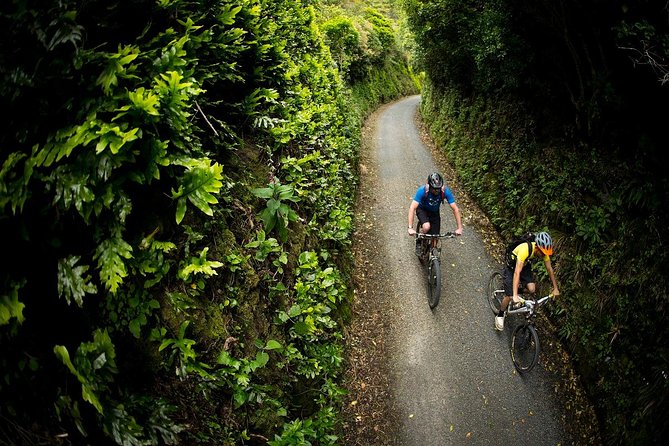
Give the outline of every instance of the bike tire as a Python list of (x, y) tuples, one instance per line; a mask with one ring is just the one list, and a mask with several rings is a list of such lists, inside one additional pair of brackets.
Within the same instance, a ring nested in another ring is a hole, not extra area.
[(516, 327), (513, 333), (511, 343), (511, 352), (512, 360), (516, 369), (521, 373), (526, 373), (532, 370), (537, 364), (540, 352), (540, 341), (536, 330), (534, 326), (530, 324), (523, 324)]
[(500, 309), (501, 304), (504, 297), (504, 285), (502, 275), (498, 272), (494, 272), (491, 276), (488, 283), (486, 290), (486, 297), (490, 307), (493, 313), (497, 315)]
[(436, 308), (439, 303), (441, 291), (441, 276), (440, 263), (439, 259), (436, 258), (431, 260), (428, 269), (428, 303), (431, 309)]

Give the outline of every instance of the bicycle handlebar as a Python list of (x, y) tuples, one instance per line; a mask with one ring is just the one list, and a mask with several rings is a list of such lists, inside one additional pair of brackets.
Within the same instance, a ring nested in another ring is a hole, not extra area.
[(537, 300), (524, 299), (522, 303), (520, 303), (522, 306), (512, 311), (514, 312), (519, 313), (533, 312), (535, 308), (537, 308), (541, 306), (550, 298), (554, 297), (551, 293)]
[(448, 232), (440, 234), (427, 234), (416, 232), (415, 236), (418, 238), (453, 238), (457, 235), (453, 232)]
[[(539, 307), (543, 305), (549, 298), (554, 297), (552, 293), (537, 300), (525, 299), (521, 302), (517, 303), (510, 302), (507, 311), (511, 314), (531, 313), (530, 315), (534, 314), (535, 310)], [(515, 305), (520, 305), (516, 308)]]

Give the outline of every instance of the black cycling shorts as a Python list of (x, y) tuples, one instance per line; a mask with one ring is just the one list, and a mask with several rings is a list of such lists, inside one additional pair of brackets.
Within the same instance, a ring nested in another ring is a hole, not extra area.
[[(530, 262), (526, 262), (521, 270), (519, 288), (518, 292), (521, 293), (522, 289), (526, 287), (528, 283), (534, 283), (535, 281), (534, 276)], [(507, 296), (513, 296), (513, 279), (514, 269), (507, 266), (503, 272), (503, 278), (505, 294)]]
[(429, 221), (430, 225), (430, 229), (429, 234), (440, 234), (440, 212), (431, 212), (424, 209), (419, 206), (416, 211), (416, 214), (418, 218), (418, 223), (419, 229), (425, 221)]

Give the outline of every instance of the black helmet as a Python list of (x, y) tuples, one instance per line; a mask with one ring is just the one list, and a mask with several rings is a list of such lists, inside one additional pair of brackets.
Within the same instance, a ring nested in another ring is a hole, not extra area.
[(441, 188), (443, 185), (443, 179), (441, 175), (437, 172), (434, 172), (428, 176), (428, 184), (430, 188), (437, 189)]

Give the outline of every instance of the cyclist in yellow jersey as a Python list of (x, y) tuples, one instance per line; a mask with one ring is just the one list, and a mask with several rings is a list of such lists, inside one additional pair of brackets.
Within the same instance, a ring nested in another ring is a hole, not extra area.
[(535, 235), (535, 240), (531, 242), (523, 242), (517, 245), (513, 250), (511, 254), (511, 261), (506, 266), (503, 272), (505, 295), (500, 307), (500, 311), (495, 318), (495, 328), (501, 331), (504, 327), (504, 314), (511, 300), (515, 302), (519, 302), (519, 290), (526, 289), (528, 293), (535, 294), (536, 288), (531, 263), (532, 259), (542, 257), (545, 266), (553, 287), (552, 294), (555, 298), (560, 295), (555, 275), (552, 266), (550, 257), (553, 253), (553, 246), (551, 236), (546, 232), (541, 232)]

